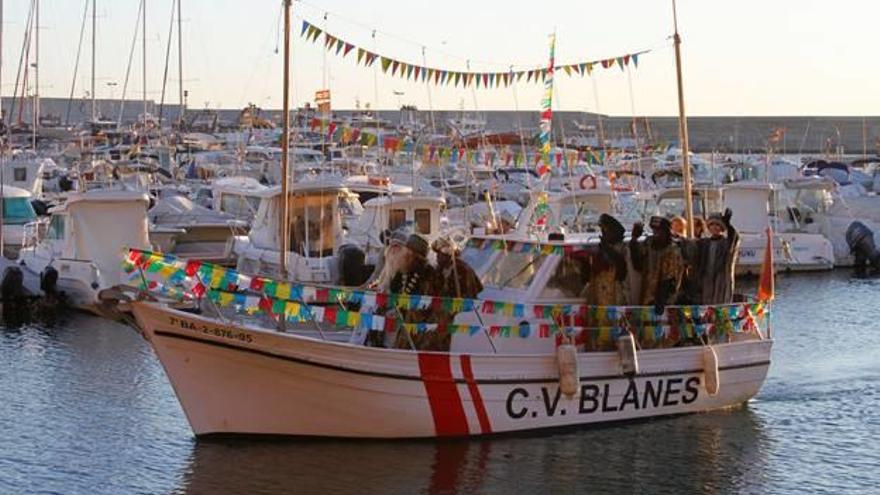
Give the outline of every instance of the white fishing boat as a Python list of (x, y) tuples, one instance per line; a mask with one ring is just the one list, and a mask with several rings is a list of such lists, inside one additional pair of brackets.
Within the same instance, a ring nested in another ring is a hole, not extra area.
[[(337, 312), (338, 300), (327, 307), (311, 306), (310, 319), (288, 324), (286, 331), (269, 330), (231, 315), (211, 317), (173, 310), (156, 303), (134, 302), (135, 319), (161, 362), (195, 434), (256, 434), (367, 438), (414, 438), (461, 437), (584, 425), (714, 410), (743, 404), (760, 390), (770, 365), (772, 342), (764, 325), (767, 307), (756, 303), (741, 303), (711, 307), (668, 307), (655, 321), (651, 307), (596, 307), (573, 310), (581, 300), (559, 292), (557, 274), (571, 251), (589, 247), (569, 242), (543, 242), (527, 246), (507, 242), (505, 250), (492, 247), (498, 239), (480, 239), (489, 297), (504, 296), (507, 302), (474, 300), (456, 318), (449, 353), (367, 347), (350, 313)], [(229, 306), (248, 314), (266, 300), (264, 295), (229, 296)], [(401, 324), (389, 325), (387, 316), (372, 315), (369, 327), (383, 329), (389, 341), (397, 331), (418, 331)], [(362, 327), (380, 294), (352, 293), (362, 304), (357, 320)], [(291, 302), (305, 292), (288, 286), (285, 291), (299, 294), (282, 304), (284, 315), (302, 315), (299, 303)], [(444, 305), (428, 295), (418, 303), (407, 297), (406, 304)], [(214, 272), (216, 280), (241, 282), (237, 275)], [(606, 342), (602, 350), (588, 350), (583, 341)], [(729, 315), (729, 320), (701, 320), (701, 315)], [(685, 345), (650, 345), (663, 340), (673, 342), (690, 339)], [(278, 283), (262, 280), (259, 285), (280, 292)], [(555, 311), (572, 311), (554, 322)], [(338, 293), (315, 302), (345, 297)], [(531, 268), (524, 273), (519, 268), (524, 261)], [(652, 322), (640, 327), (639, 317)], [(513, 275), (514, 283), (501, 283)]]

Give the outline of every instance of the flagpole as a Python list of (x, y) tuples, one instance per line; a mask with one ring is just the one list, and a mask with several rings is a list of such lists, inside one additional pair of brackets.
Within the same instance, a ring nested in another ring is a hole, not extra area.
[(281, 197), (280, 220), (280, 269), (281, 277), (286, 280), (288, 275), (286, 258), (289, 250), (288, 197), (289, 136), (290, 132), (289, 105), (290, 36), (290, 20), (291, 0), (283, 0), (284, 4), (284, 51), (283, 74), (283, 113), (282, 117), (283, 127), (281, 143)]
[(682, 168), (684, 185), (685, 207), (686, 218), (687, 222), (686, 237), (690, 238), (694, 236), (694, 225), (692, 195), (691, 173), (689, 159), (689, 152), (688, 133), (684, 99), (683, 86), (681, 54), (680, 50), (681, 40), (678, 32), (677, 21), (676, 0), (672, 0), (674, 28), (674, 42), (676, 65), (677, 85), (679, 112), (679, 127), (682, 152)]

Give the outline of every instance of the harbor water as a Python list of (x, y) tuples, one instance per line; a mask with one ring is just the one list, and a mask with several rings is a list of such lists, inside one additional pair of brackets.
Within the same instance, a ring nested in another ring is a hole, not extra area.
[(832, 273), (779, 276), (771, 325), (775, 344), (770, 375), (759, 395), (745, 406), (732, 410), (573, 430), (464, 441), (393, 442), (241, 438), (196, 440), (152, 349), (133, 329), (85, 315), (74, 315), (62, 326), (50, 329), (32, 327), (0, 330), (0, 494), (37, 493), (85, 494), (182, 493), (388, 493), (498, 493), (878, 493), (880, 453), (876, 446), (880, 433), (880, 280), (855, 280), (846, 270)]

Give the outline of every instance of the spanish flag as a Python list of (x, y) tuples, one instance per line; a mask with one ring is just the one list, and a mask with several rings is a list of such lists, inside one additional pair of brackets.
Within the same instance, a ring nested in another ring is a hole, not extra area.
[(757, 296), (759, 301), (769, 302), (774, 299), (775, 286), (774, 275), (773, 250), (773, 234), (772, 230), (769, 226), (766, 231), (767, 235), (767, 241), (764, 258), (761, 271)]

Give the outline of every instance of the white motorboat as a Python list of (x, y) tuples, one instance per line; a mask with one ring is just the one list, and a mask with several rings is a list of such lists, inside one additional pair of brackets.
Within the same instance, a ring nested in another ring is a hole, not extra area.
[(177, 230), (178, 234), (171, 239), (171, 243), (162, 250), (186, 258), (193, 258), (222, 264), (233, 263), (230, 250), (232, 238), (247, 232), (247, 222), (237, 219), (231, 214), (206, 208), (192, 202), (189, 198), (180, 195), (158, 198), (156, 204), (148, 211), (148, 218), (153, 228), (157, 227)]
[(834, 250), (830, 241), (824, 236), (818, 233), (796, 232), (785, 232), (779, 225), (779, 218), (785, 210), (777, 204), (778, 196), (776, 192), (778, 187), (770, 184), (749, 182), (736, 182), (723, 188), (723, 205), (733, 211), (732, 222), (740, 234), (741, 242), (737, 266), (737, 274), (759, 274), (765, 256), (766, 242), (766, 230), (771, 227), (774, 233), (773, 238), (774, 258), (777, 270), (792, 271), (810, 271), (831, 270), (834, 265)]
[(41, 282), (50, 269), (58, 273), (57, 289), (65, 293), (71, 305), (84, 309), (94, 309), (99, 302), (100, 291), (122, 284), (120, 254), (127, 247), (150, 248), (148, 228), (147, 211), (149, 200), (146, 194), (126, 191), (97, 191), (70, 194), (65, 203), (50, 210), (50, 221), (46, 230), (34, 228), (29, 231), (16, 262), (23, 272), (25, 288), (32, 294), (42, 294)]
[(28, 190), (6, 185), (2, 189), (2, 205), (3, 217), (2, 221), (3, 237), (3, 255), (12, 259), (16, 257), (24, 242), (26, 235), (26, 231), (35, 230), (44, 226), (45, 222), (39, 219), (31, 203), (33, 196)]

